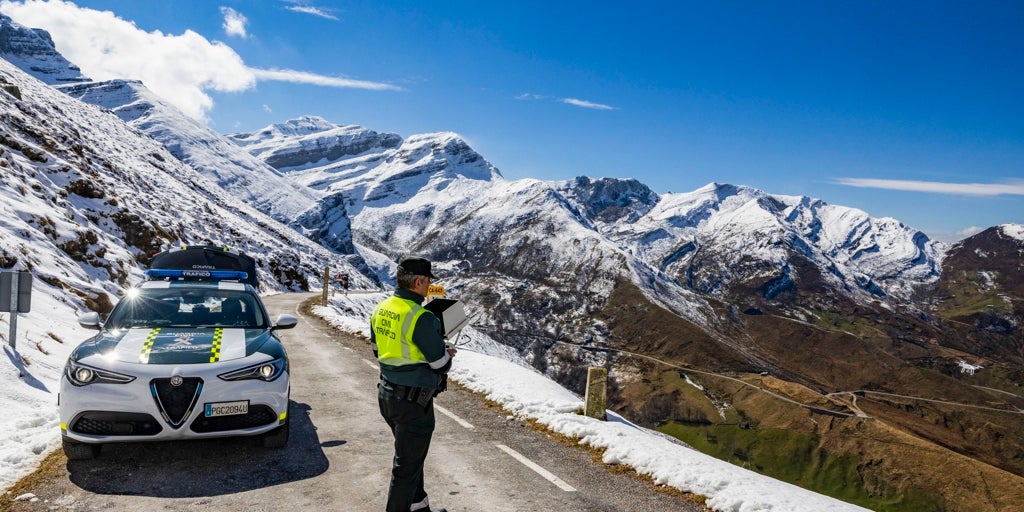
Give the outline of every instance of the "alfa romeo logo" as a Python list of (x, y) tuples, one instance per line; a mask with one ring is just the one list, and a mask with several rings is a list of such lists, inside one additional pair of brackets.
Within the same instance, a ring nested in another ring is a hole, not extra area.
[(183, 382), (183, 378), (180, 376), (176, 375), (171, 377), (170, 382), (172, 386), (176, 387), (180, 386)]

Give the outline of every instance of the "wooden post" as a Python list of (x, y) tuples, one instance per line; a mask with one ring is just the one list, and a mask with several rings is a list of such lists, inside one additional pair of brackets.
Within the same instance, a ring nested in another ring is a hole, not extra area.
[(599, 367), (589, 367), (588, 372), (585, 399), (585, 406), (584, 415), (602, 420), (606, 420), (607, 378), (607, 369)]
[(327, 306), (328, 302), (330, 271), (329, 267), (325, 267), (324, 272), (323, 279), (322, 302), (322, 306)]
[(11, 277), (10, 312), (10, 325), (9, 344), (13, 350), (16, 348), (16, 335), (18, 311), (18, 290), (19, 280), (17, 274), (11, 273)]

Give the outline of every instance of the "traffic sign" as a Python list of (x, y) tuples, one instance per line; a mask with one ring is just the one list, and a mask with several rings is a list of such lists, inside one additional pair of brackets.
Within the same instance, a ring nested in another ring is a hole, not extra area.
[(445, 298), (445, 289), (443, 286), (435, 285), (429, 285), (427, 292), (427, 297), (438, 297)]
[(0, 311), (7, 312), (30, 313), (32, 282), (32, 274), (29, 272), (0, 272)]
[(30, 313), (32, 282), (32, 274), (28, 272), (0, 272), (0, 311), (6, 311), (11, 313), (9, 343), (12, 348), (16, 348), (17, 317), (18, 313)]

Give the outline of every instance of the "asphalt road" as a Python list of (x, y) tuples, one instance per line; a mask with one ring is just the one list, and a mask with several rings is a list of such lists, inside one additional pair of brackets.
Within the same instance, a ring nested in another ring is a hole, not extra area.
[[(281, 333), (292, 363), (291, 436), (287, 447), (272, 451), (247, 438), (187, 442), (106, 444), (97, 460), (68, 462), (61, 453), (53, 454), (40, 470), (18, 483), (0, 502), (0, 511), (66, 511), (111, 510), (128, 512), (177, 511), (383, 511), (392, 455), (392, 437), (377, 409), (375, 385), (379, 374), (366, 340), (336, 331), (315, 317), (299, 313), (299, 303), (313, 294), (282, 294), (264, 299), (271, 314), (298, 313), (300, 326)], [(502, 413), (477, 395), (458, 389), (452, 389), (436, 398), (436, 404), (459, 419), (437, 412), (437, 425), (427, 462), (426, 485), (433, 508), (446, 507), (449, 512), (553, 511), (704, 511), (702, 507), (680, 496), (659, 491), (651, 483), (626, 472), (609, 471), (591, 452), (556, 439)], [(33, 493), (35, 500), (10, 501), (23, 493)]]

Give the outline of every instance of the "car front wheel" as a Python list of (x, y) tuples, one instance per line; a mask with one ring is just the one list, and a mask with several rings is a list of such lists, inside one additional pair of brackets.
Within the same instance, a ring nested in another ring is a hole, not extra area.
[(63, 450), (68, 460), (88, 460), (97, 457), (101, 451), (102, 445), (98, 444), (92, 444), (77, 442), (63, 435), (62, 442)]
[(289, 422), (286, 422), (285, 424), (263, 435), (262, 443), (265, 448), (283, 448), (287, 443), (289, 435)]

